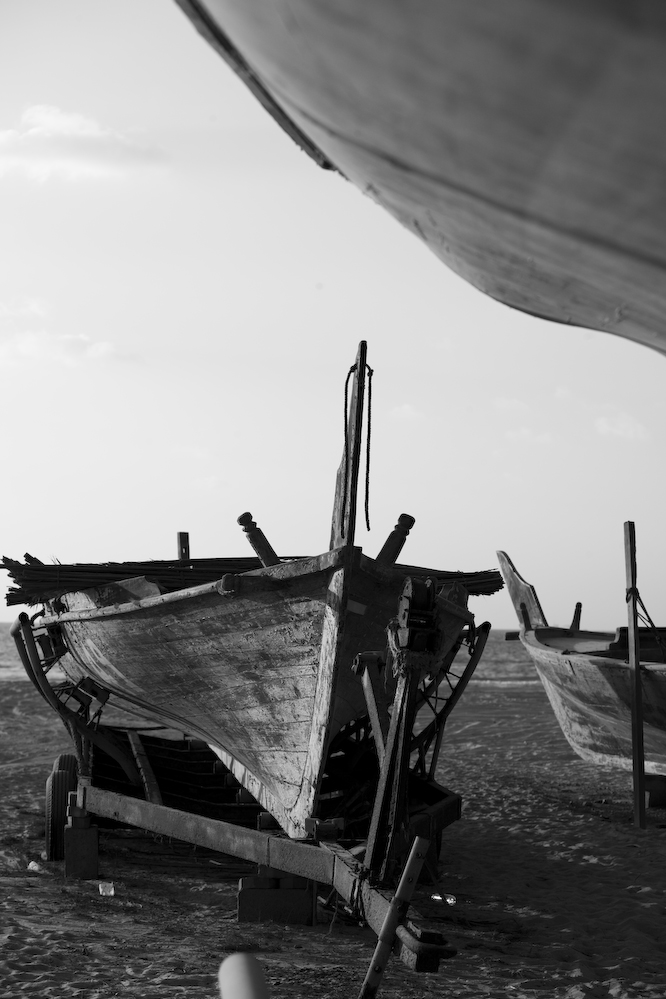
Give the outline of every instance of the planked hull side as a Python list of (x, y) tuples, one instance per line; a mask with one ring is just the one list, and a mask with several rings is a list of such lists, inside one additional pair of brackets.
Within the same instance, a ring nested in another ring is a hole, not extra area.
[(666, 100), (666, 21), (659, 5), (541, 0), (440, 0), (436, 4), (404, 0), (294, 0), (287, 6), (262, 0), (176, 0), (198, 29), (245, 79), (256, 80), (289, 120), (313, 143), (322, 159), (335, 167), (425, 243), (448, 266), (485, 293), (516, 308), (554, 320), (616, 333), (666, 352), (666, 205), (661, 192), (666, 150), (663, 110)]
[[(631, 704), (632, 674), (628, 663), (615, 659), (589, 655), (568, 655), (540, 644), (532, 632), (522, 635), (523, 644), (531, 656), (563, 733), (574, 751), (585, 760), (631, 771), (632, 765)], [(642, 667), (645, 752), (645, 770), (650, 773), (666, 774), (666, 665), (645, 662)]]
[[(300, 574), (287, 564), (243, 574), (236, 593), (214, 585), (102, 607), (83, 593), (65, 599), (70, 609), (51, 618), (63, 631), (70, 654), (62, 663), (75, 681), (89, 675), (138, 711), (205, 740), (253, 795), (292, 836), (304, 835), (304, 819), (316, 813), (317, 795), (329, 741), (345, 724), (368, 713), (361, 682), (351, 669), (357, 653), (386, 650), (386, 625), (395, 614), (406, 573), (395, 566), (382, 567), (356, 549), (345, 549), (309, 561)], [(287, 573), (292, 575), (277, 588), (261, 588)], [(306, 571), (316, 564), (325, 566), (317, 571)]]
[(219, 592), (213, 587), (196, 588), (181, 600), (145, 600), (114, 613), (66, 614), (54, 619), (60, 624), (76, 666), (74, 679), (91, 675), (118, 697), (153, 717), (203, 739), (244, 778), (246, 785), (292, 836), (303, 835), (303, 819), (312, 814), (324, 756), (338, 662), (340, 617), (344, 602), (346, 567), (334, 564), (328, 569), (292, 580), (286, 590), (256, 590), (236, 596)]

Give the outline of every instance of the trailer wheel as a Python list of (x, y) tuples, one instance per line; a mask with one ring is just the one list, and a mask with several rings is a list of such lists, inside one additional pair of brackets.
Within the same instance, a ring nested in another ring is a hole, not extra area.
[(76, 775), (68, 770), (53, 770), (47, 779), (46, 784), (45, 807), (45, 825), (46, 859), (54, 861), (64, 859), (64, 832), (66, 821), (66, 814), (69, 792), (76, 790), (77, 782)]
[(53, 771), (64, 770), (70, 772), (76, 777), (78, 773), (78, 761), (76, 756), (72, 754), (60, 754), (54, 761), (52, 769)]

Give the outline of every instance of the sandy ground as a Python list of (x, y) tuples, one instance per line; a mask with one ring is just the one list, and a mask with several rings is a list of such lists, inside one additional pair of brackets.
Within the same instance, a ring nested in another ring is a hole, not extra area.
[[(661, 997), (666, 995), (666, 811), (651, 810), (647, 832), (633, 828), (630, 779), (579, 762), (564, 743), (540, 686), (500, 690), (472, 684), (451, 722), (443, 760), (443, 777), (465, 800), (463, 819), (445, 832), (440, 868), (442, 888), (456, 897), (456, 905), (419, 900), (459, 951), (436, 975), (415, 975), (393, 960), (379, 994), (386, 997), (555, 997), (569, 999)], [(376, 942), (371, 932), (326, 915), (315, 929), (238, 925), (234, 918), (238, 877), (251, 872), (250, 866), (212, 853), (134, 833), (102, 833), (99, 880), (114, 881), (115, 896), (101, 897), (96, 882), (65, 880), (61, 865), (43, 861), (43, 786), (55, 755), (69, 749), (64, 729), (26, 681), (0, 682), (0, 997), (216, 997), (216, 966), (230, 952), (253, 951), (262, 962), (273, 998), (306, 996), (318, 999), (345, 999), (356, 996)]]

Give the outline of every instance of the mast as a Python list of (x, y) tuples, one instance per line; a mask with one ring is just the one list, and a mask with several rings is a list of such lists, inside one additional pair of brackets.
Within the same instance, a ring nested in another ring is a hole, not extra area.
[(349, 415), (345, 414), (346, 424), (346, 438), (341, 463), (337, 473), (331, 532), (330, 549), (353, 544), (355, 531), (358, 477), (359, 473), (366, 371), (367, 341), (361, 341), (359, 345), (356, 360), (349, 373), (352, 381)]

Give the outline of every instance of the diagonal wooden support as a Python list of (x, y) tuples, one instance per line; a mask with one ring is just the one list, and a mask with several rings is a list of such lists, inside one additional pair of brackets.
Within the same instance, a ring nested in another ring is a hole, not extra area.
[(380, 768), (384, 764), (385, 750), (390, 724), (390, 717), (388, 709), (388, 701), (382, 680), (381, 671), (385, 666), (384, 659), (381, 653), (372, 652), (359, 654), (355, 659), (352, 671), (361, 676), (364, 693)]
[(375, 873), (386, 870), (386, 863), (401, 821), (400, 811), (403, 804), (406, 818), (407, 784), (411, 730), (419, 678), (416, 671), (399, 677), (396, 689), (390, 724), (385, 746), (385, 754), (381, 767), (371, 820), (364, 866)]
[(421, 837), (416, 837), (413, 844), (396, 892), (390, 903), (389, 908), (378, 936), (378, 941), (370, 965), (359, 994), (359, 999), (372, 999), (376, 995), (394, 943), (398, 926), (405, 916), (429, 848), (429, 840)]

